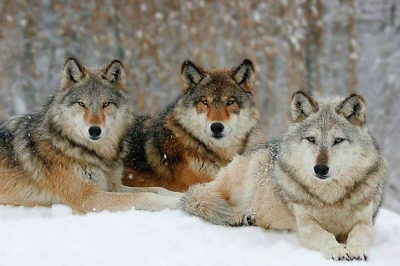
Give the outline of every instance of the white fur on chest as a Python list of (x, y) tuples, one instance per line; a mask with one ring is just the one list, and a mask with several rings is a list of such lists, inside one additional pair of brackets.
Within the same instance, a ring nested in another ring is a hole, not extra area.
[(355, 224), (361, 220), (368, 221), (372, 223), (373, 209), (373, 204), (372, 202), (367, 206), (360, 210), (356, 210), (349, 208), (349, 206), (344, 207), (342, 206), (334, 206), (318, 208), (308, 207), (300, 207), (299, 205), (295, 205), (294, 210), (295, 212), (299, 211), (307, 214), (314, 218), (320, 225), (323, 229), (335, 235), (336, 236), (348, 234), (351, 231)]

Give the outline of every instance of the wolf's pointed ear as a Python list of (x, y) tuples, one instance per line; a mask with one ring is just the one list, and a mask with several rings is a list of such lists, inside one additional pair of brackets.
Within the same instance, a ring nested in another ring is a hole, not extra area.
[(302, 91), (298, 91), (293, 94), (292, 99), (291, 105), (292, 113), (292, 121), (295, 123), (301, 122), (311, 114), (316, 112), (319, 110), (319, 106), (317, 102), (309, 95)]
[(192, 84), (199, 84), (199, 82), (203, 79), (205, 75), (204, 71), (200, 68), (198, 67), (190, 61), (187, 60), (182, 63), (181, 69), (181, 73), (183, 81), (184, 90), (186, 90), (190, 88)]
[(365, 124), (365, 102), (363, 98), (359, 95), (355, 94), (352, 94), (344, 100), (336, 109), (337, 113), (343, 116), (351, 123), (357, 126), (361, 126)]
[(234, 68), (233, 69), (233, 73), (232, 77), (241, 88), (248, 92), (252, 92), (253, 86), (254, 86), (255, 76), (255, 72), (253, 63), (248, 59), (245, 59), (240, 65)]
[(79, 63), (76, 59), (72, 58), (70, 58), (65, 61), (63, 68), (63, 77), (64, 81), (71, 81), (75, 83), (80, 81), (85, 75), (85, 68), (81, 65)]
[(125, 89), (125, 83), (126, 85), (125, 76), (125, 71), (124, 71), (122, 63), (118, 60), (113, 60), (110, 64), (105, 67), (102, 73), (102, 78), (117, 86), (122, 89)]

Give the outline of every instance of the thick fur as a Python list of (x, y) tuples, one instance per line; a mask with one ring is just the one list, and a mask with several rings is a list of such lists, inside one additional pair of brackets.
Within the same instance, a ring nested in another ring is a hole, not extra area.
[[(106, 210), (119, 211), (133, 208), (149, 210), (159, 210), (165, 208), (176, 208), (179, 204), (179, 197), (165, 197), (152, 193), (128, 193), (138, 191), (121, 185), (123, 166), (121, 159), (123, 154), (123, 137), (131, 126), (132, 113), (125, 90), (124, 72), (121, 62), (114, 61), (104, 68), (88, 68), (81, 65), (74, 59), (69, 59), (65, 63), (60, 87), (39, 112), (13, 118), (0, 124), (0, 204), (7, 204), (28, 206), (60, 204), (70, 205), (77, 213)], [(94, 139), (88, 130), (93, 126), (100, 128), (102, 133)], [(149, 191), (164, 193), (164, 189), (151, 188)]]
[[(253, 99), (252, 88), (254, 81), (254, 69), (252, 63), (248, 60), (244, 60), (239, 66), (232, 69), (214, 69), (204, 70), (187, 61), (182, 64), (182, 76), (184, 87), (184, 93), (174, 102), (163, 111), (153, 116), (143, 116), (137, 118), (126, 139), (127, 155), (124, 160), (125, 172), (123, 181), (125, 185), (138, 187), (161, 186), (174, 191), (186, 191), (190, 185), (212, 181), (220, 168), (228, 164), (235, 155), (243, 153), (247, 149), (260, 142), (261, 137), (256, 131), (259, 115)], [(216, 137), (210, 129), (213, 123), (220, 123), (224, 125), (224, 131)]]
[[(294, 95), (292, 103), (292, 115), (294, 123), (290, 127), (282, 142), (277, 144), (265, 144), (241, 156), (237, 156), (234, 160), (220, 171), (214, 181), (204, 185), (197, 185), (190, 188), (183, 202), (183, 209), (190, 213), (197, 215), (216, 224), (241, 224), (248, 221), (249, 214), (254, 218), (253, 223), (268, 229), (298, 230), (301, 242), (306, 247), (323, 252), (327, 258), (338, 259), (366, 259), (373, 232), (373, 221), (381, 203), (386, 170), (386, 161), (380, 153), (365, 124), (365, 103), (359, 95), (352, 95), (346, 99), (334, 98), (315, 100), (303, 92), (299, 92)], [(329, 165), (329, 172), (322, 177), (315, 174), (314, 166), (321, 164)]]

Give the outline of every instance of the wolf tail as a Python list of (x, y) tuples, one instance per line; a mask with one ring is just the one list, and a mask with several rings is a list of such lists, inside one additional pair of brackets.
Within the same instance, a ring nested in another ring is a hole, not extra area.
[(220, 225), (241, 225), (243, 220), (242, 215), (237, 214), (232, 208), (227, 201), (223, 199), (219, 193), (210, 189), (210, 184), (200, 184), (191, 187), (187, 192), (184, 197), (182, 201), (182, 209), (187, 212), (200, 217), (215, 224)]

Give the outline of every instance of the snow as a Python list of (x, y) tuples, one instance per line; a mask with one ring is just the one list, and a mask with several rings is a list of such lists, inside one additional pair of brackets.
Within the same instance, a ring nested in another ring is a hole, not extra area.
[(180, 211), (165, 210), (160, 212), (131, 211), (115, 213), (104, 212), (88, 214), (84, 216), (74, 215), (68, 207), (59, 205), (49, 208), (38, 207), (32, 208), (0, 206), (0, 266), (31, 265), (83, 265), (87, 266), (116, 265), (205, 265), (209, 266), (216, 265), (334, 265), (338, 263), (349, 265), (400, 265), (400, 216), (385, 209), (381, 210), (376, 221), (374, 241), (370, 252), (368, 262), (336, 262), (325, 259), (321, 253), (308, 250), (300, 246), (296, 233), (269, 231), (256, 227), (226, 227), (214, 225)]

